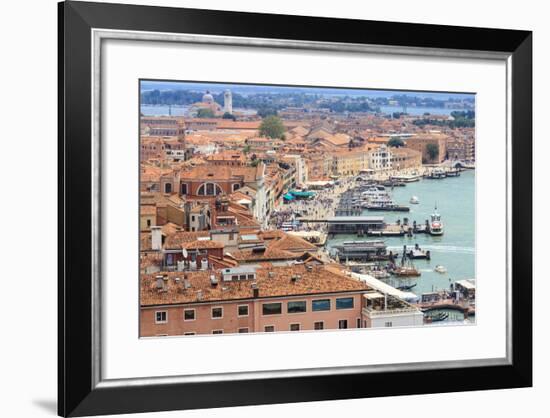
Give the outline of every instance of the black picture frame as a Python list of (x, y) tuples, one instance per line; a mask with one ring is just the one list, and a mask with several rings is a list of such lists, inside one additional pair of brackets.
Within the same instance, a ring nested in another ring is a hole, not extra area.
[[(68, 2), (58, 4), (59, 52), (58, 156), (59, 160), (58, 201), (58, 304), (58, 413), (62, 416), (75, 416), (126, 413), (358, 398), (506, 388), (528, 387), (532, 385), (532, 32), (524, 31), (278, 15), (112, 4)], [(508, 365), (385, 372), (361, 373), (256, 380), (185, 383), (114, 387), (95, 387), (93, 380), (91, 254), (92, 231), (87, 226), (92, 223), (91, 136), (91, 32), (93, 28), (248, 37), (427, 48), (506, 52), (514, 64), (511, 76), (512, 106), (511, 116), (512, 216), (511, 304), (512, 362)]]

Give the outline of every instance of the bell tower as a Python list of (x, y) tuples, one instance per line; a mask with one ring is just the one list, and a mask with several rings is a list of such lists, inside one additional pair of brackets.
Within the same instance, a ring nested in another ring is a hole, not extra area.
[(226, 90), (224, 93), (224, 112), (227, 113), (232, 114), (232, 94), (230, 90)]

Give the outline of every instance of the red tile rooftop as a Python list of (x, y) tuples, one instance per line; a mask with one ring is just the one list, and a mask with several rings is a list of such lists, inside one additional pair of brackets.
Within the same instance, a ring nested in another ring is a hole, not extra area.
[[(224, 281), (221, 276), (221, 270), (216, 271), (178, 272), (165, 272), (161, 274), (168, 280), (163, 280), (163, 290), (157, 289), (157, 278), (159, 274), (141, 275), (141, 306), (148, 306), (238, 300), (243, 299), (250, 299), (254, 297), (252, 283), (255, 283), (258, 290), (258, 297), (264, 298), (349, 292), (359, 292), (369, 290), (368, 286), (362, 282), (347, 275), (338, 270), (334, 270), (325, 266), (312, 266), (308, 268), (304, 265), (296, 265), (288, 267), (260, 267), (255, 270), (255, 280)], [(214, 274), (218, 281), (218, 285), (212, 285), (210, 278)], [(185, 276), (190, 286), (185, 290), (184, 281)], [(175, 278), (181, 279), (176, 282)]]

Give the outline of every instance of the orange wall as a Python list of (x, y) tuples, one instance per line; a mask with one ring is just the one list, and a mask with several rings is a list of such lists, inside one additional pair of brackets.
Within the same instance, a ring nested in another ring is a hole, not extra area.
[[(169, 307), (142, 307), (140, 315), (140, 333), (142, 337), (161, 335), (182, 335), (188, 332), (194, 332), (198, 334), (211, 334), (213, 330), (223, 329), (224, 333), (237, 333), (239, 328), (249, 328), (249, 332), (263, 332), (265, 326), (274, 325), (276, 331), (290, 331), (290, 324), (299, 323), (301, 330), (313, 330), (315, 322), (324, 321), (324, 329), (338, 329), (339, 320), (346, 319), (348, 322), (348, 328), (357, 328), (357, 318), (361, 318), (361, 294), (343, 294), (335, 295), (318, 295), (312, 296), (266, 299), (262, 298), (243, 301), (234, 301), (223, 303), (206, 303), (192, 304)], [(275, 303), (282, 302), (282, 313), (277, 315), (262, 315), (262, 303)], [(331, 299), (331, 311), (312, 312), (312, 303), (313, 299)], [(287, 305), (288, 301), (306, 301), (306, 313), (287, 313)], [(354, 297), (354, 307), (349, 309), (336, 310), (336, 299), (342, 297)], [(155, 324), (155, 311), (168, 311), (168, 322), (164, 324)], [(195, 309), (195, 321), (183, 321), (183, 309)], [(212, 307), (223, 307), (223, 319), (211, 319), (211, 311)], [(237, 312), (238, 305), (249, 305), (249, 317), (238, 317)]]

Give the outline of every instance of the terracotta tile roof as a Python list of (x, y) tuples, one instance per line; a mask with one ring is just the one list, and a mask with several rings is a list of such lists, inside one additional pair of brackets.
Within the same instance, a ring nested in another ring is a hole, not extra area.
[(240, 262), (261, 261), (273, 261), (290, 260), (294, 260), (300, 255), (287, 251), (278, 249), (274, 249), (267, 247), (264, 252), (255, 252), (250, 249), (239, 250), (231, 252), (231, 256), (236, 260)]
[[(222, 280), (220, 272), (206, 271), (184, 273), (190, 285), (189, 289), (184, 289), (183, 282), (184, 272), (169, 272), (163, 273), (167, 279), (164, 283), (165, 291), (159, 291), (156, 287), (156, 278), (158, 274), (142, 275), (140, 300), (141, 306), (147, 306), (235, 300), (253, 298), (252, 280), (227, 282)], [(287, 267), (261, 267), (257, 269), (255, 282), (259, 291), (259, 297), (264, 298), (347, 292), (358, 292), (371, 290), (366, 284), (337, 270), (332, 270), (324, 266), (313, 266), (308, 270), (305, 265), (295, 265)], [(213, 287), (209, 279), (212, 274), (217, 276), (219, 284)], [(173, 279), (180, 278), (179, 284)], [(197, 296), (199, 290), (202, 297)], [(294, 281), (291, 277), (298, 277)]]
[(140, 251), (150, 251), (152, 250), (152, 246), (151, 233), (149, 232), (141, 232), (140, 235)]
[(313, 244), (312, 244), (300, 237), (287, 234), (284, 234), (284, 236), (270, 244), (269, 248), (275, 250), (275, 249), (287, 251), (292, 252), (297, 252), (314, 251), (316, 252), (318, 248)]
[(228, 257), (221, 258), (212, 255), (208, 255), (209, 264), (215, 268), (229, 268), (238, 266), (238, 262), (235, 260)]
[(223, 249), (225, 245), (221, 242), (209, 240), (195, 240), (197, 241), (188, 242), (184, 242), (182, 245), (183, 248), (188, 249)]
[(156, 206), (154, 205), (140, 205), (140, 215), (145, 215), (143, 216), (152, 215), (156, 215)]
[(200, 237), (209, 237), (209, 231), (197, 231), (193, 232), (185, 231), (179, 231), (172, 235), (167, 236), (164, 245), (164, 249), (181, 249), (183, 244), (195, 241)]
[(178, 225), (172, 222), (168, 222), (162, 226), (162, 233), (167, 236), (175, 234), (175, 233), (180, 231), (183, 229)]
[(230, 130), (235, 129), (258, 130), (261, 124), (261, 121), (235, 121), (224, 119), (219, 119), (217, 125), (217, 129), (225, 129)]
[(298, 126), (294, 128), (290, 131), (299, 136), (304, 136), (308, 134), (309, 133), (309, 129), (307, 129), (302, 126)]
[(245, 182), (251, 182), (259, 180), (261, 176), (261, 172), (258, 167), (246, 166), (229, 166), (223, 165), (205, 164), (181, 171), (181, 179), (192, 180), (209, 180), (214, 181), (216, 180), (221, 181), (234, 179), (237, 180), (241, 179)]

